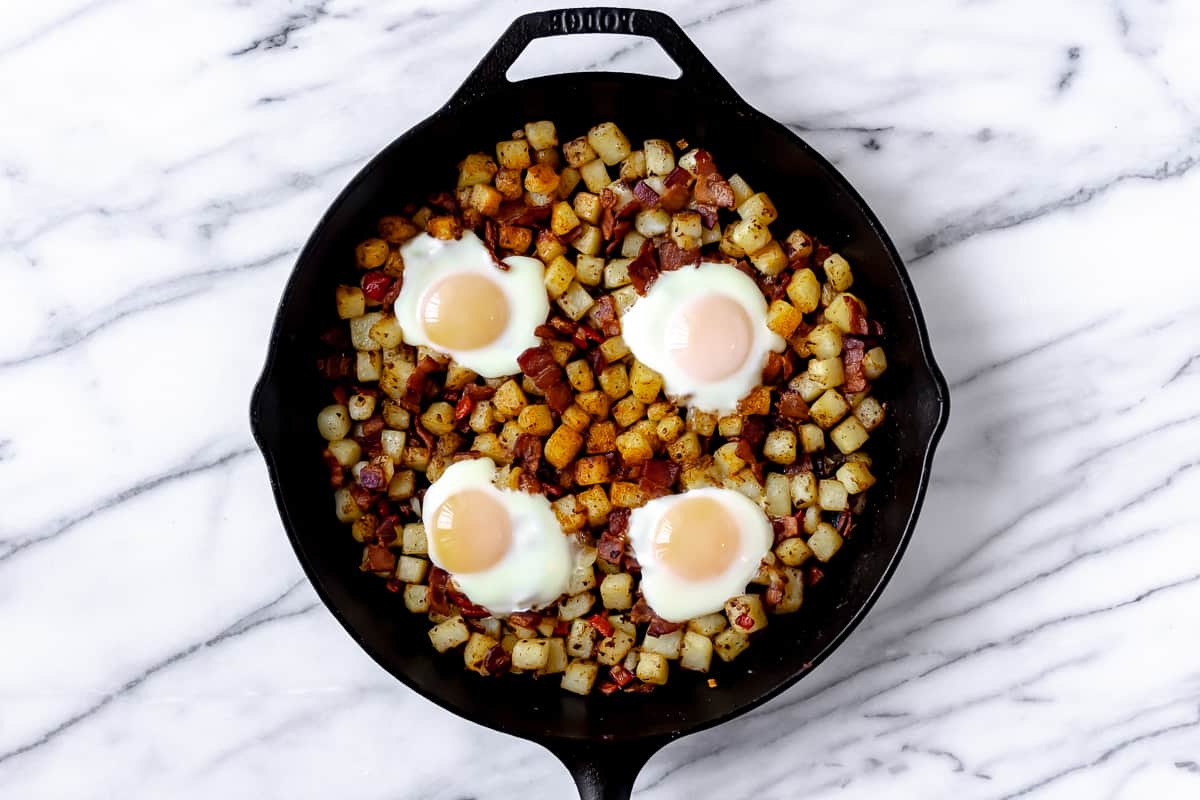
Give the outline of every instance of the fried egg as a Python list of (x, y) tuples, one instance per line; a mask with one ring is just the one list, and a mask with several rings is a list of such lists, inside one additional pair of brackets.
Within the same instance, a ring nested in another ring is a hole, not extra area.
[(459, 364), (488, 379), (520, 372), (517, 357), (525, 350), (541, 343), (533, 331), (548, 317), (549, 301), (543, 284), (544, 266), (539, 259), (514, 255), (503, 260), (507, 270), (498, 267), (489, 251), (474, 233), (466, 231), (459, 240), (441, 240), (424, 233), (407, 242), (400, 250), (404, 263), (403, 285), (393, 308), (407, 344), (424, 345), (452, 357)]
[(666, 394), (679, 403), (722, 414), (735, 412), (739, 401), (758, 385), (770, 351), (782, 351), (787, 343), (766, 326), (768, 303), (754, 280), (729, 264), (704, 262), (699, 265), (661, 273), (643, 296), (627, 311), (621, 321), (624, 341), (638, 360), (662, 374)]
[(657, 498), (631, 511), (627, 535), (642, 572), (641, 588), (646, 601), (656, 614), (671, 622), (681, 622), (720, 610), (729, 598), (744, 593), (773, 543), (773, 529), (763, 510), (750, 499), (736, 491), (720, 488), (701, 488), (681, 494)]
[(499, 616), (549, 605), (565, 593), (579, 550), (573, 538), (564, 534), (546, 496), (502, 489), (493, 484), (497, 469), (492, 459), (482, 458), (452, 463), (427, 490), (422, 505), (422, 517), (426, 531), (429, 556), (433, 563), (450, 574), (470, 601)]

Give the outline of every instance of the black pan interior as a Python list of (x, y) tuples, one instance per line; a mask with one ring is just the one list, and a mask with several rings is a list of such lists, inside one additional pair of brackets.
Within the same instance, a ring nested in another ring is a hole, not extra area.
[[(709, 97), (676, 81), (623, 74), (589, 73), (546, 77), (500, 87), (431, 118), (395, 141), (361, 172), (321, 222), (301, 256), (280, 307), (269, 359), (253, 408), (255, 432), (266, 454), (285, 524), (306, 571), (331, 610), (366, 651), (391, 674), (448, 709), (487, 726), (538, 740), (662, 738), (716, 723), (772, 695), (816, 665), (862, 615), (898, 559), (923, 488), (931, 448), (943, 422), (944, 388), (928, 353), (911, 289), (896, 253), (858, 197), (829, 165), (786, 129), (744, 105)], [(359, 548), (336, 520), (314, 423), (316, 411), (329, 401), (314, 368), (316, 336), (334, 321), (333, 289), (352, 261), (354, 244), (373, 230), (374, 219), (434, 190), (453, 187), (456, 163), (465, 153), (491, 150), (495, 142), (530, 119), (554, 119), (563, 142), (601, 120), (615, 120), (635, 143), (647, 137), (682, 139), (711, 150), (724, 173), (740, 172), (756, 190), (768, 191), (783, 215), (775, 230), (801, 227), (844, 253), (855, 267), (855, 289), (888, 330), (889, 373), (880, 386), (892, 417), (871, 447), (880, 481), (870, 508), (821, 584), (809, 591), (801, 614), (772, 619), (770, 627), (737, 661), (714, 672), (720, 688), (711, 690), (701, 677), (682, 673), (653, 695), (578, 698), (561, 692), (555, 681), (521, 678), (484, 679), (463, 670), (460, 654), (437, 658), (428, 646), (425, 618), (407, 614), (399, 597), (384, 590), (383, 582), (358, 570)]]

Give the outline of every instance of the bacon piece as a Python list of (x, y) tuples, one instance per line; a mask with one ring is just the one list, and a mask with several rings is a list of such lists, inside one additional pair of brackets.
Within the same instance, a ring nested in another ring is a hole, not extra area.
[(782, 392), (778, 404), (779, 414), (789, 419), (800, 421), (808, 421), (810, 414), (809, 406), (799, 391), (789, 391)]
[(397, 558), (394, 552), (385, 545), (377, 544), (368, 544), (365, 548), (361, 567), (363, 571), (378, 572), (391, 572), (395, 567)]
[(626, 554), (622, 561), (622, 571), (631, 573), (637, 575), (641, 575), (641, 569), (640, 564), (636, 558), (631, 554)]
[(616, 221), (612, 233), (611, 240), (605, 246), (605, 256), (612, 257), (618, 252), (622, 245), (625, 237), (634, 226), (632, 221), (626, 219)]
[(464, 387), (464, 394), (471, 397), (473, 401), (478, 402), (491, 399), (496, 394), (496, 389), (490, 386), (477, 384), (472, 384)]
[(621, 326), (617, 313), (615, 301), (611, 294), (605, 294), (597, 300), (590, 312), (592, 318), (600, 327), (605, 336), (612, 337), (621, 334)]
[(606, 614), (598, 613), (589, 617), (587, 621), (594, 628), (604, 637), (612, 637), (614, 630), (614, 626)]
[(511, 613), (508, 617), (508, 621), (510, 625), (524, 628), (530, 630), (536, 630), (543, 618), (541, 613), (534, 611), (520, 611)]
[(788, 539), (800, 536), (800, 527), (799, 522), (795, 516), (785, 516), (783, 517), (771, 517), (770, 519), (774, 535), (774, 541), (776, 545)]
[(543, 452), (543, 440), (534, 434), (519, 434), (514, 444), (514, 451), (524, 470), (535, 474), (540, 464)]
[(478, 619), (487, 617), (492, 615), (487, 609), (474, 604), (463, 593), (451, 589), (447, 589), (447, 596), (452, 603), (459, 608), (464, 618), (473, 619)]
[(763, 598), (764, 602), (769, 606), (773, 607), (778, 605), (783, 600), (785, 593), (788, 578), (777, 565), (770, 565), (767, 570), (769, 574), (769, 583)]
[(441, 366), (434, 359), (427, 355), (420, 360), (407, 380), (402, 403), (407, 409), (415, 413), (420, 411), (420, 404), (427, 385), (429, 376), (440, 370)]
[(716, 206), (707, 203), (697, 202), (694, 206), (694, 210), (701, 215), (703, 225), (707, 228), (714, 228), (718, 222), (718, 210)]
[(377, 302), (381, 302), (391, 289), (392, 279), (381, 271), (373, 270), (364, 274), (361, 281), (362, 290), (367, 299)]
[(339, 354), (317, 359), (317, 369), (327, 380), (337, 380), (346, 378), (353, 374), (355, 369), (354, 359), (348, 355)]
[(511, 666), (512, 660), (510, 654), (506, 651), (502, 645), (498, 643), (488, 650), (484, 663), (484, 668), (489, 675), (496, 675), (508, 671)]
[(530, 226), (536, 223), (541, 223), (548, 219), (551, 212), (551, 206), (528, 206), (522, 201), (509, 201), (502, 204), (496, 218), (499, 223), (520, 226)]
[(664, 181), (665, 187), (672, 188), (680, 186), (686, 188), (692, 179), (691, 175), (687, 170), (682, 167), (676, 166), (667, 176)]
[[(633, 200), (618, 208), (617, 205), (620, 200), (620, 195), (609, 187), (605, 187), (601, 192), (600, 197), (600, 201), (603, 208), (612, 210), (616, 218), (624, 218), (629, 216), (640, 209), (640, 204), (635, 195)], [(627, 184), (624, 185), (628, 188)]]
[(484, 221), (484, 235), (483, 239), (485, 244), (494, 255), (499, 245), (499, 224), (494, 220), (489, 218)]
[(844, 538), (849, 538), (853, 525), (853, 514), (847, 510), (839, 513), (835, 523), (835, 527), (839, 534)]
[(658, 459), (647, 461), (643, 468), (640, 484), (641, 490), (651, 497), (657, 497), (667, 494), (678, 478), (680, 471), (680, 466), (674, 461)]
[(619, 686), (623, 688), (633, 681), (634, 675), (620, 664), (611, 666), (609, 673), (611, 677)]
[(640, 180), (633, 186), (633, 192), (635, 197), (643, 208), (649, 209), (657, 206), (661, 196), (644, 180)]
[(341, 351), (348, 350), (352, 345), (347, 329), (343, 326), (335, 326), (328, 329), (321, 334), (319, 338), (322, 343), (335, 350)]
[(863, 364), (865, 345), (862, 340), (852, 337), (845, 337), (843, 344), (842, 357), (845, 375), (844, 392), (860, 392), (867, 389), (867, 381)]
[(702, 148), (698, 148), (695, 153), (694, 158), (697, 174), (702, 176), (717, 173), (716, 167), (710, 152)]
[(630, 621), (636, 624), (642, 624), (651, 621), (655, 616), (653, 612), (649, 607), (644, 598), (639, 597), (629, 612)]
[(669, 186), (664, 194), (660, 196), (659, 206), (668, 211), (673, 212), (681, 210), (687, 203), (690, 195), (687, 185), (681, 185)]
[(628, 271), (633, 285), (638, 294), (644, 296), (649, 288), (657, 278), (660, 270), (657, 260), (654, 254), (654, 247), (651, 240), (646, 240), (642, 245), (638, 255), (628, 266)]
[(804, 582), (806, 586), (813, 586), (820, 582), (824, 576), (824, 572), (818, 565), (810, 565), (806, 570), (804, 576)]
[(783, 382), (787, 379), (784, 376), (785, 371), (790, 371), (788, 361), (784, 356), (773, 351), (768, 351), (767, 361), (762, 373), (762, 384), (768, 386)]
[(398, 516), (393, 514), (384, 517), (377, 525), (375, 533), (382, 544), (389, 544), (395, 541), (397, 537), (396, 528), (400, 521)]
[(561, 413), (569, 407), (573, 401), (573, 396), (563, 370), (554, 359), (553, 353), (546, 345), (526, 349), (518, 358), (518, 363), (523, 373), (545, 394), (547, 402), (554, 411)]
[(357, 506), (364, 511), (368, 510), (371, 506), (373, 498), (372, 493), (368, 489), (357, 484), (351, 484), (349, 488), (350, 493)]
[(345, 484), (345, 473), (344, 469), (330, 451), (327, 449), (322, 452), (322, 457), (329, 471), (329, 476), (330, 486), (335, 489), (340, 488)]
[(684, 623), (676, 623), (667, 621), (656, 615), (655, 615), (649, 624), (647, 631), (648, 635), (660, 636), (674, 632), (682, 628)]
[(813, 264), (817, 266), (823, 266), (824, 261), (832, 254), (832, 250), (822, 243), (814, 241), (814, 245), (812, 257)]
[(767, 432), (766, 427), (766, 423), (763, 417), (756, 415), (752, 415), (744, 418), (741, 432), (738, 438), (749, 443), (752, 447), (756, 449), (760, 448), (765, 441)]
[(680, 247), (671, 240), (667, 239), (658, 245), (658, 254), (661, 271), (673, 271), (689, 265), (694, 265), (700, 263), (700, 248), (686, 250)]
[(376, 491), (380, 491), (386, 488), (386, 477), (382, 467), (374, 464), (369, 464), (360, 470), (358, 478), (359, 483), (365, 488)]
[(730, 184), (719, 174), (714, 172), (709, 174), (702, 174), (697, 180), (694, 192), (696, 202), (722, 208), (733, 208), (735, 204), (735, 194)]
[(598, 690), (603, 694), (607, 696), (615, 693), (620, 690), (621, 687), (616, 683), (612, 681), (605, 681), (599, 685)]
[(864, 336), (869, 333), (869, 328), (867, 320), (863, 312), (862, 306), (858, 301), (848, 299), (847, 306), (849, 313), (849, 318), (848, 323), (853, 334)]

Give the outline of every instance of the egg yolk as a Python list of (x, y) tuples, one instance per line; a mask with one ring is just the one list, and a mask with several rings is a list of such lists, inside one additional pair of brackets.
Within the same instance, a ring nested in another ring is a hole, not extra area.
[(489, 492), (473, 489), (458, 492), (450, 496), (435, 512), (432, 536), (441, 567), (451, 573), (473, 573), (485, 570), (497, 563), (510, 548), (512, 537), (510, 518), (505, 508)]
[(753, 333), (751, 321), (744, 307), (736, 301), (724, 295), (714, 293), (697, 297), (674, 315), (667, 327), (667, 349), (680, 368), (697, 381), (717, 381), (734, 373), (745, 363), (751, 348)]
[(719, 501), (706, 497), (679, 500), (663, 515), (654, 532), (654, 548), (657, 559), (680, 576), (689, 580), (705, 580), (715, 577), (728, 569), (735, 559), (738, 549), (738, 533), (735, 520)]
[(475, 350), (489, 345), (498, 339), (508, 325), (510, 310), (507, 299), (497, 285), (485, 276), (469, 273), (450, 275), (433, 285), (422, 300), (419, 312), (427, 336), (436, 347), (448, 350)]

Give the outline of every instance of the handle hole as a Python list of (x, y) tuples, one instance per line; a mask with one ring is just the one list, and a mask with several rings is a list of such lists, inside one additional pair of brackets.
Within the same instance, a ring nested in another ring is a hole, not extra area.
[(683, 73), (655, 41), (646, 37), (623, 34), (583, 34), (579, 35), (545, 37), (532, 41), (506, 71), (506, 79), (514, 81), (545, 75), (584, 71), (604, 71), (627, 72), (676, 79)]

